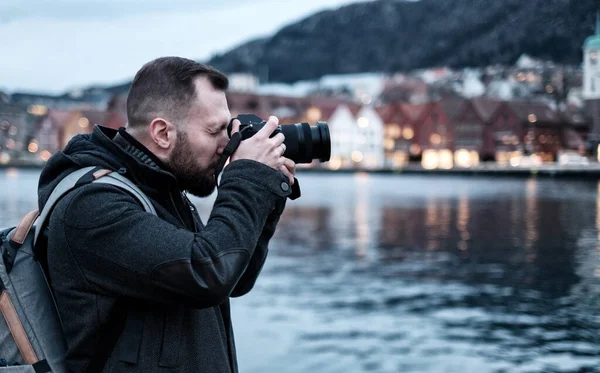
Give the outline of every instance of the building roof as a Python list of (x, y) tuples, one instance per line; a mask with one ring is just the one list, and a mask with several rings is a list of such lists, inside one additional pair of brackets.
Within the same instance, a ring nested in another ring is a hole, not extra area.
[(429, 104), (413, 104), (401, 103), (400, 107), (402, 111), (405, 115), (408, 118), (412, 121), (418, 121), (426, 111)]
[[(507, 104), (509, 108), (519, 120), (525, 122), (538, 123), (538, 122), (547, 124), (556, 125), (560, 123), (561, 121), (556, 110), (552, 109), (547, 104), (540, 103), (517, 101), (508, 101)], [(535, 116), (535, 121), (531, 121), (532, 116)]]
[(503, 102), (499, 100), (482, 97), (474, 98), (471, 101), (475, 110), (482, 119), (487, 122), (492, 119), (492, 117), (497, 111), (499, 109)]
[(584, 49), (600, 49), (600, 11), (598, 11), (596, 15), (596, 34), (587, 38), (586, 39), (584, 43)]
[(452, 120), (456, 119), (464, 110), (469, 101), (466, 99), (454, 96), (447, 96), (449, 97), (444, 97), (439, 100), (439, 104), (449, 119)]

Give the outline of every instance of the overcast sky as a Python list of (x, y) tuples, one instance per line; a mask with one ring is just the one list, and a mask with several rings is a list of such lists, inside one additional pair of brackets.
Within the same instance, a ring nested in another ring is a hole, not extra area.
[(123, 82), (131, 78), (144, 63), (159, 56), (174, 55), (200, 60), (207, 59), (215, 53), (222, 52), (253, 38), (271, 35), (283, 26), (322, 10), (334, 9), (347, 4), (366, 0), (51, 0), (0, 0), (0, 89), (10, 92), (23, 91), (49, 93), (62, 93), (67, 90), (94, 84), (108, 85)]

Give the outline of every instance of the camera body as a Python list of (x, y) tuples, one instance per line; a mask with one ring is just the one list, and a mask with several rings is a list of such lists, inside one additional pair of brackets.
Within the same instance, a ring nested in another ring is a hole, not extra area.
[[(270, 135), (272, 137), (281, 132), (285, 137), (284, 143), (286, 147), (286, 152), (282, 155), (298, 163), (311, 163), (315, 158), (322, 162), (329, 161), (331, 154), (331, 148), (329, 128), (326, 122), (319, 122), (314, 126), (310, 126), (307, 122), (300, 123), (279, 125), (275, 131)], [(240, 132), (242, 136), (242, 140), (248, 139), (262, 129), (266, 122), (255, 114), (239, 114), (237, 117), (232, 119), (227, 128), (228, 136), (231, 137), (232, 124), (234, 119), (240, 120)]]

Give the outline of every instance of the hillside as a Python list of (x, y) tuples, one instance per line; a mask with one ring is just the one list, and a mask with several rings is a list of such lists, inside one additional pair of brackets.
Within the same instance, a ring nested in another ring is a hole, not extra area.
[(283, 28), (271, 37), (248, 42), (221, 55), (217, 55), (207, 62), (226, 72), (253, 72), (264, 81), (289, 82), (317, 78), (323, 75), (365, 72), (390, 72), (445, 65), (456, 68), (502, 64), (512, 64), (523, 53), (565, 64), (579, 64), (582, 57), (581, 47), (585, 38), (594, 32), (594, 13), (599, 0), (424, 0), (413, 2), (394, 0), (382, 0), (374, 2), (357, 3), (334, 10), (320, 12)]

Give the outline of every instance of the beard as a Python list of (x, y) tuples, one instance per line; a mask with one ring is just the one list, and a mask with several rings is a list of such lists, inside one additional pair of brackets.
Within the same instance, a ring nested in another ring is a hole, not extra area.
[(180, 188), (186, 190), (191, 194), (198, 197), (206, 197), (214, 192), (216, 185), (214, 171), (216, 164), (209, 165), (206, 167), (198, 163), (198, 161), (191, 156), (192, 152), (187, 135), (184, 131), (177, 131), (177, 136), (178, 140), (170, 159), (168, 160), (167, 165), (171, 173), (173, 173), (177, 180)]

